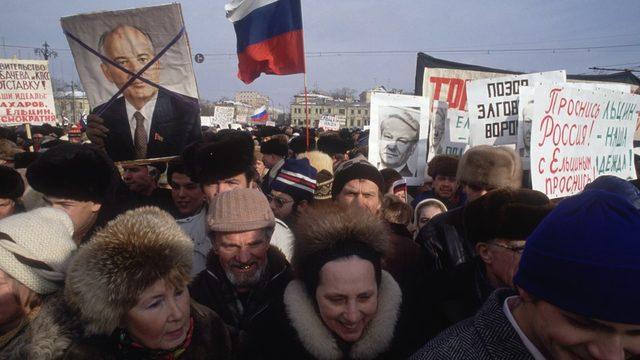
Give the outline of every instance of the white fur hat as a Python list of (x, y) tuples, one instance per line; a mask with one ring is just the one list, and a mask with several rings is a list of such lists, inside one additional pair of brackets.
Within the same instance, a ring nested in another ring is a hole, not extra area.
[(62, 288), (68, 263), (77, 247), (72, 238), (74, 230), (72, 221), (64, 211), (57, 209), (45, 207), (7, 217), (7, 218), (0, 220), (0, 269), (30, 289), (39, 294), (48, 294)]

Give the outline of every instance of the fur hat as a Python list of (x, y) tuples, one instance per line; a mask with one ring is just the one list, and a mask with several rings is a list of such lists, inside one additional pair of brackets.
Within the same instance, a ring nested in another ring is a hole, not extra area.
[(78, 311), (81, 320), (88, 334), (101, 334), (110, 335), (118, 326), (122, 318), (138, 301), (141, 294), (149, 287), (162, 278), (175, 286), (184, 286), (190, 281), (193, 253), (193, 243), (169, 214), (155, 207), (143, 207), (128, 211), (111, 221), (94, 235), (90, 241), (80, 248), (68, 271), (65, 289), (65, 297), (70, 306)]
[(0, 159), (10, 161), (14, 161), (15, 155), (25, 151), (11, 141), (7, 139), (0, 139)]
[(491, 191), (485, 195), (471, 202), (464, 207), (463, 213), (465, 228), (467, 232), (466, 239), (473, 244), (481, 242), (488, 242), (494, 239), (499, 238), (510, 240), (525, 240), (545, 217), (551, 212), (553, 206), (547, 196), (538, 191), (527, 189), (512, 189), (504, 188)]
[[(221, 130), (216, 134), (211, 142), (203, 143), (198, 149), (194, 159), (195, 165), (195, 178), (202, 184), (207, 184), (216, 181), (236, 176), (250, 171), (253, 167), (255, 161), (253, 155), (254, 147), (252, 138), (249, 134), (235, 130)], [(186, 156), (184, 161), (191, 161)]]
[(21, 198), (25, 190), (25, 185), (23, 180), (19, 173), (15, 170), (11, 168), (4, 166), (0, 166), (0, 198), (8, 199), (12, 199), (16, 200)]
[(62, 288), (67, 266), (77, 247), (72, 238), (74, 230), (72, 221), (64, 211), (48, 207), (44, 207), (31, 211), (10, 216), (0, 221), (0, 268), (19, 282), (30, 289), (39, 294), (50, 294)]
[(392, 187), (395, 182), (399, 180), (402, 180), (404, 178), (394, 169), (390, 168), (386, 168), (381, 170), (380, 171), (380, 172), (384, 180), (385, 187), (384, 190), (386, 194)]
[(119, 175), (112, 161), (101, 151), (90, 145), (73, 144), (69, 143), (57, 146), (45, 152), (27, 168), (26, 177), (30, 186), (37, 191), (46, 195), (81, 201), (91, 201), (103, 203), (115, 184)]
[(288, 145), (284, 142), (279, 139), (271, 139), (262, 143), (260, 147), (261, 154), (274, 154), (286, 158), (288, 155)]
[(479, 145), (468, 150), (462, 157), (458, 165), (457, 176), (458, 182), (473, 184), (481, 186), (488, 190), (493, 189), (510, 187), (511, 188), (520, 188), (522, 184), (522, 173), (520, 157), (511, 149), (507, 147), (494, 147), (486, 145)]
[(340, 137), (335, 135), (326, 135), (320, 137), (317, 142), (317, 149), (331, 156), (338, 154), (346, 154), (351, 148), (350, 144), (347, 141)]
[[(297, 136), (293, 138), (289, 142), (289, 148), (296, 154), (301, 154), (307, 151), (307, 138), (305, 134), (301, 136)], [(311, 138), (309, 142), (309, 150), (312, 151), (316, 150), (316, 146), (315, 139)]]
[(372, 261), (376, 259), (379, 261), (389, 250), (389, 237), (387, 229), (379, 218), (365, 211), (350, 210), (344, 209), (334, 204), (324, 206), (307, 208), (304, 216), (299, 218), (293, 229), (294, 237), (293, 254), (291, 263), (298, 277), (302, 279), (309, 291), (315, 289), (317, 283), (320, 270), (325, 263), (335, 259), (347, 256), (356, 255)]
[(459, 160), (459, 158), (453, 156), (447, 155), (437, 155), (431, 159), (428, 164), (428, 175), (434, 180), (438, 174), (439, 175), (450, 177), (454, 177), (456, 176)]

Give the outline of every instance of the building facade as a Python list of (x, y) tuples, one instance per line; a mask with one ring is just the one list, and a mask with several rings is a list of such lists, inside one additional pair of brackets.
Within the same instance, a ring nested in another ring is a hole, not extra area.
[[(312, 94), (307, 94), (307, 99), (308, 103), (306, 109), (309, 114), (309, 122), (311, 127), (316, 127), (322, 116), (326, 115), (331, 116), (345, 117), (345, 123), (340, 127), (357, 128), (362, 128), (369, 125), (369, 104), (351, 100), (333, 99), (332, 97), (320, 94)], [(291, 123), (292, 126), (305, 126), (306, 122), (305, 103), (305, 98), (304, 94), (299, 94), (294, 96), (294, 102), (290, 105)]]
[(254, 108), (258, 108), (262, 106), (268, 106), (269, 102), (269, 97), (263, 95), (256, 91), (239, 91), (241, 92), (236, 92), (234, 101), (248, 105)]

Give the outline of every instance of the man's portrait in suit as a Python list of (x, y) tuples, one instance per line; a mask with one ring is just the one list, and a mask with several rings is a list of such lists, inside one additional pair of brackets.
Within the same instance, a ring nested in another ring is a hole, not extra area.
[[(110, 104), (106, 102), (95, 107), (89, 119), (89, 128), (87, 133), (92, 141), (103, 146), (111, 158), (117, 161), (178, 155), (187, 144), (200, 138), (201, 134), (198, 103), (197, 99), (156, 87), (141, 80), (137, 79), (123, 89), (122, 96)], [(155, 84), (160, 84), (160, 73), (162, 69), (162, 59), (154, 60), (156, 51), (152, 37), (139, 27), (128, 25), (118, 25), (99, 36), (98, 51), (105, 57), (133, 73), (137, 73), (150, 62), (155, 62), (140, 76)], [(124, 87), (132, 76), (103, 59), (99, 66), (102, 74), (106, 80), (120, 89)]]
[(420, 128), (419, 117), (421, 113), (417, 110), (409, 107), (383, 106), (380, 110), (380, 129), (379, 152), (380, 160), (383, 166), (388, 168), (392, 168), (399, 172), (403, 177), (415, 177), (417, 172), (417, 166), (414, 154), (419, 140)]

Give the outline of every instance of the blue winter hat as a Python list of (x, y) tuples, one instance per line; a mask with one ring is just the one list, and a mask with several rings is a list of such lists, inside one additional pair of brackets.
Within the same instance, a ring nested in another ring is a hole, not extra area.
[(305, 200), (310, 202), (313, 198), (317, 186), (316, 182), (317, 170), (311, 166), (308, 159), (305, 158), (301, 159), (286, 159), (278, 174), (272, 183), (271, 189), (288, 194), (293, 198), (296, 203)]
[(638, 210), (640, 210), (640, 190), (630, 182), (615, 176), (609, 175), (604, 175), (597, 178), (592, 182), (585, 186), (585, 190), (602, 190), (617, 194), (627, 200)]
[(565, 199), (545, 218), (527, 240), (514, 283), (532, 295), (564, 310), (590, 318), (626, 324), (640, 324), (640, 288), (637, 283), (640, 278), (640, 213), (625, 199), (612, 193), (600, 190), (588, 190), (578, 195)]

